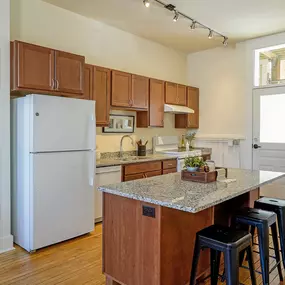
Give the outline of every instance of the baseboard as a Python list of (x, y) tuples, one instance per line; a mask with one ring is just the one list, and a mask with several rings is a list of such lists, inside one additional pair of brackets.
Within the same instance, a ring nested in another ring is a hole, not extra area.
[(14, 249), (13, 244), (13, 236), (11, 235), (7, 235), (9, 236), (1, 237), (0, 238), (0, 254)]

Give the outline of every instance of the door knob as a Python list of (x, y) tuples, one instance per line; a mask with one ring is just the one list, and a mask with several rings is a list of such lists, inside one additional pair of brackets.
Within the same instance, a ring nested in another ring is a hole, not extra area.
[(261, 148), (261, 146), (257, 144), (253, 144), (253, 148), (256, 149)]

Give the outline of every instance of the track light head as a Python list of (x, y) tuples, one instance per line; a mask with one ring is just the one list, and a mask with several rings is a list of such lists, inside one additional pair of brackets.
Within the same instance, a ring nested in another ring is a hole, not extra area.
[(192, 21), (192, 24), (190, 25), (190, 29), (193, 30), (196, 28), (196, 21)]
[(208, 38), (211, 39), (213, 38), (213, 30), (209, 30), (209, 33)]
[(143, 0), (143, 2), (144, 6), (148, 8), (150, 5), (150, 4), (149, 0)]
[(224, 37), (223, 44), (225, 46), (229, 45), (228, 44), (228, 38), (226, 37)]
[(179, 17), (179, 13), (176, 11), (174, 11), (175, 15), (174, 13), (173, 21), (176, 22), (178, 21)]

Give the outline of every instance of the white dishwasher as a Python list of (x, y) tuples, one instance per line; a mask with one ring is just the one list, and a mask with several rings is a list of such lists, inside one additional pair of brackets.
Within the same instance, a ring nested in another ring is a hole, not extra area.
[(96, 168), (95, 191), (94, 200), (95, 198), (95, 208), (94, 215), (95, 223), (101, 222), (102, 220), (102, 192), (98, 191), (97, 187), (106, 185), (110, 184), (119, 183), (121, 182), (121, 166), (111, 166), (109, 167), (104, 167)]

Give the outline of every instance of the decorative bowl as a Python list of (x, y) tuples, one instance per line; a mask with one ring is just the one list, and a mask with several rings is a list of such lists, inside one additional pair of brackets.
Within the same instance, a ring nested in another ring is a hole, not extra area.
[(187, 166), (186, 168), (188, 172), (197, 172), (199, 169), (199, 167), (189, 167)]

